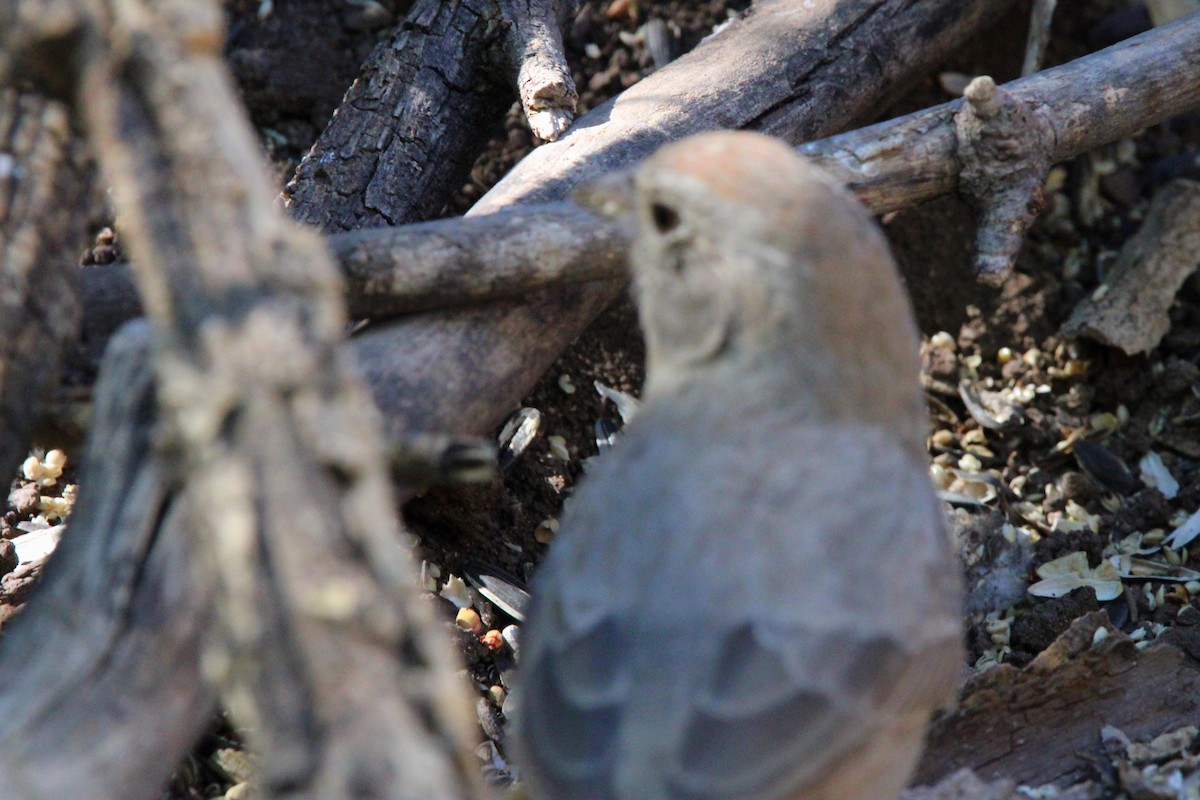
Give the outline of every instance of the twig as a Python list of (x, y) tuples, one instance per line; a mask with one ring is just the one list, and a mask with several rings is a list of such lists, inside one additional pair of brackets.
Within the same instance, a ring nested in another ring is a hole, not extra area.
[(535, 136), (546, 141), (554, 141), (569, 127), (574, 118), (578, 96), (564, 52), (561, 32), (569, 14), (575, 10), (576, 0), (500, 0), (501, 12), (510, 25), (507, 43), (510, 66), (516, 76), (516, 86), (528, 123)]
[[(1048, 139), (1034, 132), (1012, 143), (1010, 158), (1025, 156), (1053, 164), (1116, 140), (1200, 106), (1200, 14), (1155, 29), (1068, 64), (1001, 86), (1002, 91), (1023, 105), (1053, 133)], [(880, 124), (802, 146), (799, 150), (852, 190), (877, 214), (900, 209), (959, 189), (960, 164), (954, 119), (965, 101), (959, 100)]]
[(1057, 0), (1034, 0), (1030, 16), (1030, 24), (1021, 75), (1025, 78), (1041, 70), (1044, 54), (1049, 41), (1053, 17)]

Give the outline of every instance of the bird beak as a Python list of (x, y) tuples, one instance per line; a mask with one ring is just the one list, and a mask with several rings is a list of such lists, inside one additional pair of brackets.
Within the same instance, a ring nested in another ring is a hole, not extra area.
[(630, 171), (618, 171), (605, 174), (599, 178), (576, 187), (571, 194), (571, 199), (577, 204), (591, 210), (604, 218), (617, 222), (632, 220), (634, 195), (634, 173)]

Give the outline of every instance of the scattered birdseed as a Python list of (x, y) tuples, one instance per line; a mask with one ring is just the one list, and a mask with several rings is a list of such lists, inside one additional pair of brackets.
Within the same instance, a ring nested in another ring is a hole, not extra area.
[(439, 594), (460, 609), (469, 607), (471, 604), (470, 592), (465, 582), (457, 576), (453, 575), (449, 575)]
[(505, 642), (502, 635), (498, 630), (493, 629), (488, 631), (480, 637), (481, 643), (491, 651), (497, 651), (503, 648)]
[(575, 394), (577, 390), (571, 379), (570, 375), (564, 373), (558, 377), (558, 385), (563, 392), (569, 395)]
[(563, 461), (570, 461), (570, 454), (564, 436), (554, 435), (548, 437), (547, 440), (551, 454), (556, 458)]
[(541, 544), (549, 544), (557, 533), (559, 529), (559, 523), (557, 519), (553, 518), (548, 518), (538, 525), (534, 532), (534, 539)]

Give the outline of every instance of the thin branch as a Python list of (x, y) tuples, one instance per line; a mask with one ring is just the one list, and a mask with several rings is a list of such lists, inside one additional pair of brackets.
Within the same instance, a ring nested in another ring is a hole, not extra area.
[[(1048, 154), (1050, 163), (1060, 162), (1200, 106), (1200, 16), (1193, 16), (1150, 31), (1068, 64), (1001, 86), (1003, 90), (1046, 121), (1053, 133)], [(852, 190), (876, 214), (902, 209), (957, 190), (960, 171), (954, 117), (965, 101), (957, 100), (906, 116), (801, 146), (799, 150)]]

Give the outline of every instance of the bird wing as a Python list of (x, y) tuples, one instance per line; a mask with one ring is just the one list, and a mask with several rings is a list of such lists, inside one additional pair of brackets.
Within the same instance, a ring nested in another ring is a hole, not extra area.
[[(953, 570), (925, 470), (884, 432), (809, 430), (757, 442), (712, 440), (700, 455), (656, 424), (654, 439), (634, 440), (582, 489), (535, 587), (529, 642), (523, 654), (518, 736), (521, 762), (545, 797), (578, 800), (714, 800), (781, 797), (819, 779), (834, 763), (865, 744), (894, 716), (927, 712), (952, 689), (959, 667), (959, 607)], [(746, 458), (758, 446), (821, 456), (788, 471), (747, 469)], [(697, 488), (722, 497), (723, 502), (696, 503)], [(707, 475), (707, 488), (694, 485), (697, 475)]]

